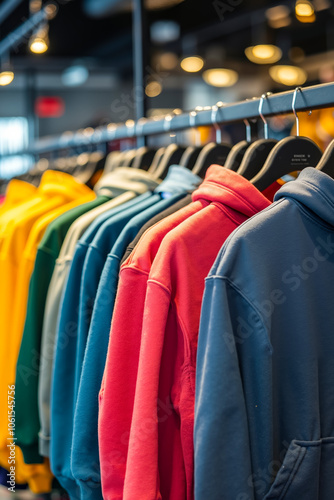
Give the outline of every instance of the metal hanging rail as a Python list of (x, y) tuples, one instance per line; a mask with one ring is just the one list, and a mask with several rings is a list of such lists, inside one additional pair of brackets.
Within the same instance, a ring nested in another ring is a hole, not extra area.
[[(199, 126), (213, 125), (211, 108), (207, 110), (177, 115), (168, 115), (163, 119), (158, 120), (152, 119), (144, 119), (125, 125), (110, 124), (105, 127), (98, 128), (92, 131), (81, 131), (65, 134), (55, 137), (51, 136), (38, 140), (31, 149), (14, 154), (41, 154), (69, 148), (79, 147), (84, 145), (105, 143), (113, 140), (154, 135), (178, 131)], [(299, 112), (331, 107), (334, 107), (334, 83), (330, 83), (301, 88), (296, 97), (295, 110)], [(259, 118), (259, 110), (260, 98), (223, 105), (216, 111), (215, 122), (223, 124)], [(263, 102), (262, 115), (268, 117), (280, 114), (292, 113), (292, 103), (294, 90), (268, 95)]]

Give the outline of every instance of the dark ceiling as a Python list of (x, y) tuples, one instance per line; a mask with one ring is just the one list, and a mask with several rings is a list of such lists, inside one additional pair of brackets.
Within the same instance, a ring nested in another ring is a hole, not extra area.
[[(196, 53), (203, 54), (212, 46), (221, 48), (224, 52), (224, 58), (248, 65), (244, 52), (246, 46), (266, 41), (279, 44), (286, 58), (290, 47), (300, 46), (307, 55), (323, 53), (334, 48), (334, 12), (332, 2), (327, 0), (328, 8), (318, 12), (316, 22), (309, 24), (299, 23), (292, 14), (292, 24), (286, 28), (272, 29), (266, 25), (265, 11), (270, 7), (284, 4), (293, 9), (294, 2), (267, 2), (260, 0), (226, 0), (222, 1), (212, 0), (184, 0), (183, 2), (169, 9), (148, 12), (149, 25), (158, 20), (173, 20), (180, 24), (181, 38), (166, 45), (163, 49), (170, 49), (181, 55), (184, 48), (184, 41), (191, 39)], [(110, 14), (103, 18), (88, 17), (84, 10), (84, 0), (58, 0), (59, 11), (55, 19), (50, 22), (50, 48), (46, 56), (31, 56), (26, 44), (22, 44), (12, 56), (13, 60), (26, 61), (27, 66), (43, 66), (46, 71), (52, 67), (52, 61), (58, 59), (73, 60), (79, 58), (90, 58), (96, 65), (113, 69), (123, 76), (131, 76), (132, 58), (132, 15), (130, 11)], [(0, 35), (2, 39), (25, 19), (29, 17), (29, 0), (24, 0), (7, 19), (0, 28)], [(151, 52), (162, 47), (151, 45)]]

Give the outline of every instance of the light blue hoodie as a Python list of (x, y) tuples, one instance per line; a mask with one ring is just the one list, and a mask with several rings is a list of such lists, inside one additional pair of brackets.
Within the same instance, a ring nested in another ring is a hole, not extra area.
[(328, 500), (334, 497), (334, 319), (333, 308), (334, 286), (334, 180), (318, 170), (306, 168), (297, 179), (283, 186), (276, 195), (274, 204), (239, 227), (224, 244), (206, 281), (202, 310), (197, 359), (195, 422), (195, 500)]

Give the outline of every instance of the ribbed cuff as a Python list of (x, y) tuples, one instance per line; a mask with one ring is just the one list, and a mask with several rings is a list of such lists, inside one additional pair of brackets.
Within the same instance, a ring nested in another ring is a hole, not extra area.
[(81, 500), (103, 500), (102, 489), (101, 483), (94, 482), (90, 480), (86, 481), (78, 480), (80, 481), (77, 481), (80, 487)]
[(38, 443), (34, 443), (30, 445), (24, 445), (18, 442), (17, 443), (17, 444), (20, 448), (22, 451), (24, 459), (25, 464), (40, 464), (44, 462), (43, 457), (40, 456), (38, 449)]

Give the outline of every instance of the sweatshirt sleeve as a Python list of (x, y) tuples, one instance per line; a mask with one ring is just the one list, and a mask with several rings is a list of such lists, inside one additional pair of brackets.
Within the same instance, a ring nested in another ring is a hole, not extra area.
[(82, 498), (85, 498), (86, 491), (90, 490), (92, 500), (102, 499), (101, 480), (98, 441), (98, 396), (101, 385), (108, 350), (109, 334), (115, 300), (119, 268), (119, 261), (114, 259), (109, 254), (102, 273), (94, 306), (84, 359), (74, 417), (74, 424), (71, 455), (71, 466), (73, 475), (80, 487)]
[(110, 334), (107, 358), (99, 398), (99, 422), (98, 426), (101, 475), (103, 496), (104, 500), (121, 500), (123, 496), (123, 490), (128, 448), (128, 444), (137, 374), (146, 288), (148, 275), (135, 269), (126, 268), (121, 271)]
[[(135, 498), (149, 498), (153, 500), (160, 500), (166, 496), (178, 500), (186, 498), (186, 484), (180, 431), (179, 398), (179, 389), (181, 385), (180, 375), (183, 356), (183, 349), (178, 343), (182, 338), (182, 334), (178, 328), (175, 308), (171, 306), (170, 292), (157, 282), (149, 280), (147, 288), (140, 354), (134, 407), (131, 427), (125, 484), (124, 489), (124, 500), (131, 500)], [(168, 455), (164, 457), (163, 449)]]
[[(252, 463), (249, 426), (257, 424), (248, 420), (246, 400), (249, 395), (244, 393), (243, 377), (251, 375), (243, 372), (250, 368), (240, 363), (239, 354), (242, 349), (252, 361), (248, 366), (256, 370), (253, 357), (257, 352), (252, 352), (250, 338), (262, 334), (264, 328), (261, 319), (249, 302), (228, 280), (220, 277), (211, 277), (206, 279), (206, 284), (202, 307), (197, 359), (195, 419), (194, 441), (195, 451), (195, 500), (219, 500), (223, 498), (227, 500), (254, 500), (254, 492), (252, 486)], [(259, 430), (259, 435), (264, 435), (264, 429)]]
[(51, 278), (54, 266), (54, 257), (49, 253), (38, 249), (33, 275), (30, 282), (26, 320), (16, 370), (16, 430), (17, 444), (21, 447), (24, 457), (26, 463), (41, 463), (43, 460), (38, 451), (38, 435), (40, 427), (38, 405), (38, 386), (40, 363), (41, 338), (45, 303), (48, 288)]

